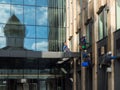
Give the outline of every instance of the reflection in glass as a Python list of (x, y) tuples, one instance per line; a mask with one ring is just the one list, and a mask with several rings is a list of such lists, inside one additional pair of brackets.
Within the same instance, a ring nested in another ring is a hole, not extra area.
[(11, 0), (12, 4), (23, 4), (23, 0)]
[(0, 24), (0, 36), (4, 36), (4, 24)]
[[(52, 7), (57, 8), (58, 8), (58, 0), (48, 0), (48, 6), (52, 8)], [(61, 0), (59, 0), (59, 1), (60, 1)]]
[(35, 49), (38, 51), (48, 51), (48, 39), (37, 39), (36, 42), (37, 43), (33, 46), (37, 48)]
[(6, 38), (4, 37), (0, 37), (0, 48), (2, 48), (6, 46)]
[(49, 8), (48, 11), (48, 17), (50, 17), (49, 20), (49, 26), (62, 27), (66, 27), (64, 26), (65, 24), (65, 13), (63, 9)]
[(26, 26), (26, 38), (35, 38), (35, 26)]
[(44, 7), (36, 7), (36, 24), (38, 25), (42, 25), (47, 26), (48, 24), (48, 8)]
[[(65, 25), (64, 27), (65, 19), (65, 7), (64, 9), (65, 0), (2, 0), (0, 6), (1, 13), (0, 16), (0, 37), (5, 39), (1, 39), (1, 40), (5, 40), (4, 43), (5, 44), (0, 46), (1, 47), (5, 46), (8, 47), (15, 47), (16, 49), (21, 48), (29, 50), (46, 51), (48, 51), (48, 47), (50, 51), (62, 51), (62, 45), (65, 40)], [(44, 46), (43, 48), (43, 44), (45, 44)], [(20, 43), (22, 44), (17, 44)], [(49, 44), (48, 42), (49, 40)]]
[(39, 6), (45, 6), (43, 7), (48, 6), (48, 0), (36, 0), (36, 5)]
[(37, 0), (24, 0), (24, 4), (27, 5), (35, 5), (35, 1)]
[(24, 23), (27, 25), (35, 25), (35, 7), (29, 6), (24, 6)]
[(58, 0), (58, 8), (63, 8), (63, 4), (64, 0)]
[(47, 40), (48, 36), (48, 28), (46, 27), (37, 26), (36, 29), (36, 37), (39, 38), (46, 38)]
[(35, 47), (36, 49), (35, 44), (35, 39), (25, 38), (24, 41), (24, 46), (26, 49), (35, 51)]
[(0, 23), (6, 23), (10, 16), (10, 5), (2, 4), (0, 4)]
[(22, 24), (23, 22), (23, 6), (17, 5), (12, 5), (11, 8), (11, 13), (12, 15), (15, 14)]
[(0, 3), (10, 3), (10, 0), (1, 0)]
[[(23, 49), (24, 40), (25, 34), (25, 26), (22, 24), (21, 23), (18, 18), (17, 18), (15, 14), (13, 14), (8, 20), (8, 21), (4, 27), (4, 32), (6, 39), (6, 44), (7, 44), (5, 48), (3, 49), (21, 49), (19, 48)], [(13, 25), (9, 23), (15, 23)]]
[(49, 51), (62, 51), (63, 42), (65, 41), (65, 37), (66, 33), (65, 32), (65, 28), (56, 28), (50, 27), (52, 28), (48, 28), (50, 29), (49, 32), (49, 39), (48, 37), (49, 41)]
[(65, 8), (65, 4), (66, 0), (48, 0), (48, 6), (54, 8), (52, 7), (60, 9), (61, 8)]

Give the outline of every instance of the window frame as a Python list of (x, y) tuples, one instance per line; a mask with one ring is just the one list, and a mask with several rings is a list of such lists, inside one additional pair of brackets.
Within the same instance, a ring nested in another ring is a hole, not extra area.
[[(107, 13), (108, 11), (106, 9), (106, 4), (103, 8), (102, 6), (102, 10), (100, 9), (99, 8), (98, 15), (98, 40), (100, 40), (104, 38), (108, 35), (107, 24)], [(100, 24), (100, 20), (102, 23), (102, 28), (101, 30)], [(101, 21), (100, 18), (102, 17), (103, 17)], [(101, 31), (102, 29), (102, 33)]]

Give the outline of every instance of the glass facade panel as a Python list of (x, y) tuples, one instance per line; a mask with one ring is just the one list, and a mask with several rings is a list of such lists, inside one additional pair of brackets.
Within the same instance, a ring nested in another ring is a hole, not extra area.
[(36, 0), (36, 5), (39, 6), (47, 7), (48, 5), (48, 0)]
[(29, 6), (24, 6), (24, 24), (27, 25), (35, 25), (35, 7)]
[(36, 0), (24, 0), (24, 5), (35, 5), (36, 4)]
[(38, 26), (36, 28), (36, 38), (38, 38), (47, 39), (48, 37), (48, 27), (44, 27)]
[(44, 7), (36, 7), (36, 24), (39, 25), (48, 26), (48, 8)]
[(0, 3), (10, 3), (11, 0), (0, 0)]
[(35, 39), (25, 38), (24, 43), (24, 48), (26, 49), (35, 51), (36, 46)]
[(6, 4), (0, 4), (0, 14), (1, 12), (0, 17), (0, 23), (7, 23), (8, 20), (10, 16), (10, 5)]
[(36, 42), (36, 46), (33, 47), (36, 47), (36, 51), (48, 51), (48, 39), (37, 39)]
[(36, 33), (35, 26), (28, 26), (27, 24), (26, 29), (25, 35), (26, 33), (26, 38), (34, 38), (34, 40), (36, 35), (34, 34)]
[[(17, 5), (11, 5), (11, 17), (14, 13), (20, 21), (22, 24), (23, 22), (23, 6)], [(13, 23), (14, 25), (14, 22)], [(11, 24), (12, 24), (12, 23), (11, 22)]]
[(4, 48), (6, 45), (6, 38), (4, 37), (0, 37), (0, 48)]
[(116, 0), (116, 10), (117, 8), (116, 12), (117, 16), (116, 14), (117, 18), (116, 16), (117, 26), (117, 30), (120, 29), (120, 0)]
[(11, 0), (11, 3), (14, 4), (23, 4), (23, 0)]
[(0, 24), (0, 36), (4, 36), (4, 27), (5, 25), (4, 24)]

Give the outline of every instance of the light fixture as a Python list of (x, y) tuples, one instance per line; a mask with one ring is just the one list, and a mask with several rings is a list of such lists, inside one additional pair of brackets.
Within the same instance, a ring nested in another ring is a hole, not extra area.
[(26, 83), (28, 81), (25, 79), (21, 79), (21, 83)]
[(62, 61), (66, 61), (70, 58), (63, 58)]
[(73, 83), (73, 78), (69, 78), (71, 82), (72, 81)]
[(67, 74), (67, 71), (63, 68), (61, 68), (61, 71), (65, 74)]
[(58, 61), (57, 64), (61, 64), (65, 61)]

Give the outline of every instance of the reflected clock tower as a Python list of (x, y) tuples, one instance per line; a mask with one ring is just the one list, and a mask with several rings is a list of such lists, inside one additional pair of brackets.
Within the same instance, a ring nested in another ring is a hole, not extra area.
[(17, 18), (15, 14), (13, 14), (8, 20), (4, 28), (4, 33), (6, 37), (6, 48), (9, 49), (23, 49), (24, 47), (23, 48), (24, 44), (25, 30), (25, 25), (21, 23), (19, 19)]

